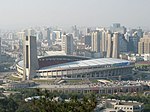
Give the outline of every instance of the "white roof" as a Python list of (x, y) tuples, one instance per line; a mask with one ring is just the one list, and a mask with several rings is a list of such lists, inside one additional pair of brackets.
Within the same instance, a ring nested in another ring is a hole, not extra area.
[(46, 51), (46, 53), (48, 56), (61, 55), (66, 55), (65, 51)]
[(97, 66), (107, 65), (118, 66), (123, 66), (130, 65), (130, 61), (126, 60), (111, 58), (98, 58), (100, 59), (95, 59), (85, 60), (70, 62), (62, 64), (59, 64), (51, 66), (41, 68), (40, 70), (45, 71), (50, 70), (54, 70), (69, 69), (83, 67), (87, 67), (94, 66), (92, 67)]

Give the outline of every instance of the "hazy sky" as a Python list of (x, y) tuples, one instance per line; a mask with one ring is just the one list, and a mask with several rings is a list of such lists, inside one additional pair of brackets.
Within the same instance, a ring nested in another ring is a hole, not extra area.
[(140, 27), (150, 28), (150, 0), (0, 0), (0, 28), (14, 28), (24, 26), (39, 26), (44, 25), (51, 26), (55, 25), (56, 26), (71, 26), (77, 24), (75, 25), (82, 26), (108, 26), (112, 24), (113, 23), (118, 22), (122, 24), (123, 25), (130, 27), (135, 27), (142, 26)]

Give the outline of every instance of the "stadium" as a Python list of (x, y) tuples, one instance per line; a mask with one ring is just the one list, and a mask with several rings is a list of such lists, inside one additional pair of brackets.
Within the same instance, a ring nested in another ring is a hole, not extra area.
[[(110, 58), (106, 58), (92, 59), (83, 57), (75, 56), (59, 55), (55, 55), (57, 56), (47, 56), (39, 57), (38, 60), (39, 67), (36, 71), (36, 75), (32, 78), (39, 79), (54, 79), (58, 78), (65, 79), (81, 79), (86, 78), (93, 79), (108, 78), (112, 78), (122, 76), (126, 76), (132, 74), (132, 68), (134, 67), (134, 63), (130, 61), (120, 59)], [(23, 65), (23, 61), (21, 61), (16, 64), (17, 69), (17, 74), (19, 77), (23, 77), (24, 69)]]

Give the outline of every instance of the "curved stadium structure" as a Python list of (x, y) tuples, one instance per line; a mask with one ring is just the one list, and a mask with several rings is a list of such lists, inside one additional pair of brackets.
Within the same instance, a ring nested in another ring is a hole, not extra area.
[(33, 78), (42, 79), (62, 78), (63, 79), (75, 79), (92, 78), (90, 79), (99, 78), (111, 78), (121, 76), (126, 76), (132, 73), (132, 68), (134, 67), (134, 63), (129, 61), (125, 60), (110, 58), (106, 58), (92, 59), (83, 57), (75, 56), (60, 55), (50, 56), (45, 56), (38, 58), (37, 55), (36, 36), (29, 36), (31, 35), (24, 37), (23, 50), (23, 56), (24, 56), (22, 61), (18, 62), (17, 66), (17, 70), (18, 76), (19, 76), (24, 80), (32, 80)]
[[(45, 79), (52, 78), (72, 79), (76, 79), (91, 78), (91, 79), (98, 78), (110, 78), (114, 77), (123, 76), (127, 75), (132, 74), (132, 68), (134, 67), (134, 63), (126, 60), (110, 58), (105, 58), (93, 59), (82, 57), (75, 56), (71, 56), (61, 55), (63, 56), (57, 55), (59, 56), (46, 56), (38, 58), (38, 61), (39, 67), (36, 71), (36, 73), (33, 78)], [(19, 61), (17, 65), (17, 72), (19, 76), (23, 77), (24, 70), (23, 65), (23, 61)]]

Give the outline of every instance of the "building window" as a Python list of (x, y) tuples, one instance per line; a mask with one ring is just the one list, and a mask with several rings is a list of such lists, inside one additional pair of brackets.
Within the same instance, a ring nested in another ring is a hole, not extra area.
[(26, 41), (28, 41), (28, 36), (26, 36)]

